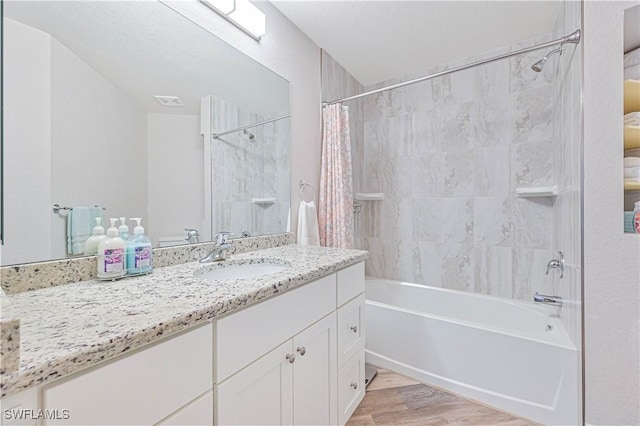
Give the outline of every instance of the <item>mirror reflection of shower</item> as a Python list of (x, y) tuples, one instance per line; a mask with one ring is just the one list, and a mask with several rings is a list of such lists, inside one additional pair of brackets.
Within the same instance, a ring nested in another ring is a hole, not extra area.
[(558, 48), (553, 50), (546, 55), (540, 60), (534, 63), (531, 67), (532, 70), (536, 72), (541, 72), (544, 68), (549, 57), (556, 53), (559, 53), (559, 55), (562, 55), (562, 46)]

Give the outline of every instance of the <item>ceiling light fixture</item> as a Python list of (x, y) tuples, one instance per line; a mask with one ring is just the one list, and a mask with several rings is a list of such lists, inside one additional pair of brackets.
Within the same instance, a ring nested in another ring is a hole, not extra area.
[(266, 32), (266, 16), (254, 5), (248, 0), (199, 0), (204, 4), (230, 22), (247, 34), (259, 42), (261, 38)]

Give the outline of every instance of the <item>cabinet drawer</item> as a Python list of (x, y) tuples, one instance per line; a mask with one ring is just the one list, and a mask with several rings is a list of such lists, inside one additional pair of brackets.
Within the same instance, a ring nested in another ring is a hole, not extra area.
[(361, 295), (341, 307), (338, 311), (338, 368), (342, 367), (351, 357), (364, 348), (365, 337), (364, 322), (364, 317), (365, 297), (362, 293)]
[(336, 275), (332, 274), (241, 311), (215, 321), (215, 336), (216, 354), (214, 364), (214, 382), (220, 383), (230, 376), (336, 309)]
[(198, 398), (157, 424), (157, 426), (182, 426), (213, 425), (214, 420), (213, 411), (214, 404), (213, 395), (213, 390), (210, 391)]
[(37, 388), (33, 387), (16, 394), (0, 399), (0, 412), (1, 417), (0, 424), (4, 426), (37, 426), (37, 421), (36, 416), (23, 415), (30, 410), (36, 413), (39, 407), (38, 402), (38, 395)]
[(212, 387), (212, 324), (207, 325), (169, 339), (85, 373), (78, 373), (67, 380), (63, 380), (44, 387), (43, 396), (43, 408), (53, 410), (69, 410), (69, 420), (48, 420), (45, 424), (101, 425), (154, 424), (207, 391)]
[(344, 425), (348, 420), (364, 397), (365, 391), (365, 363), (364, 350), (362, 350), (347, 362), (346, 365), (339, 370), (338, 375), (339, 425)]
[(357, 296), (359, 294), (364, 292), (365, 285), (364, 262), (356, 264), (337, 272), (337, 306), (340, 306)]

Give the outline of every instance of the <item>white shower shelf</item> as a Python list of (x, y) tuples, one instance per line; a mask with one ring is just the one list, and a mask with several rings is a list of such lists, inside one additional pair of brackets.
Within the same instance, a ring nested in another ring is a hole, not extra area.
[(356, 193), (355, 196), (355, 200), (360, 201), (379, 201), (384, 200), (384, 193)]
[(558, 192), (558, 186), (554, 185), (550, 187), (526, 187), (516, 188), (516, 196), (520, 198), (550, 197), (557, 196)]
[(261, 198), (252, 198), (252, 202), (253, 204), (266, 205), (275, 204), (276, 202), (276, 198), (274, 197), (263, 197)]

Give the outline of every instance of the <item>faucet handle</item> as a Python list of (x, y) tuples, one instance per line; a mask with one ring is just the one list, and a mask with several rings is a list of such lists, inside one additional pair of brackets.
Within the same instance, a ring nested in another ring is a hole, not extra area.
[(217, 233), (215, 237), (216, 244), (221, 245), (226, 243), (229, 236), (233, 235), (233, 233), (228, 231), (222, 231), (218, 233)]
[(550, 270), (553, 269), (560, 269), (560, 279), (564, 278), (563, 277), (565, 266), (565, 260), (562, 251), (558, 251), (558, 257), (559, 258), (550, 260), (547, 265), (546, 274), (544, 275), (548, 275)]

